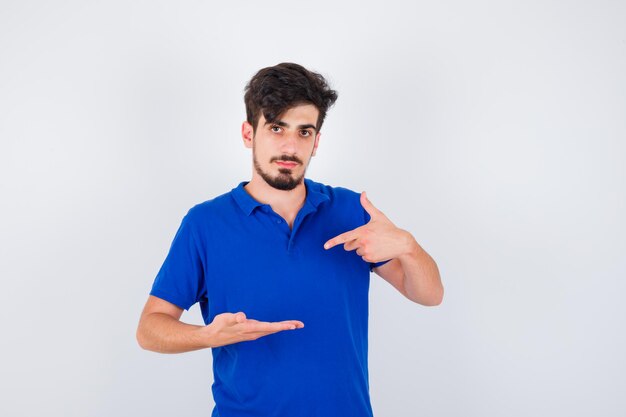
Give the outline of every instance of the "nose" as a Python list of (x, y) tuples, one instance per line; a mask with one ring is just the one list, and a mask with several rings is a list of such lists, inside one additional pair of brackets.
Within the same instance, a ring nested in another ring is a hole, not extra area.
[(281, 144), (280, 150), (285, 154), (289, 154), (291, 155), (296, 154), (298, 137), (296, 132), (292, 133), (288, 133), (283, 136), (283, 140)]

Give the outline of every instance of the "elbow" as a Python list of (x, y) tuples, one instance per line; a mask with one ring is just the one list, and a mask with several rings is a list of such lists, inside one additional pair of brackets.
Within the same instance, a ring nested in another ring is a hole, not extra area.
[(141, 332), (141, 330), (139, 326), (136, 332), (136, 340), (138, 344), (142, 349), (146, 349), (145, 345), (145, 341)]
[(139, 346), (140, 347), (145, 350), (151, 350), (149, 342), (146, 337), (143, 328), (141, 324), (139, 324), (139, 325), (136, 332), (136, 340)]
[(444, 288), (440, 276), (439, 271), (436, 264), (434, 264), (436, 272), (436, 283), (432, 289), (430, 293), (426, 304), (422, 304), (428, 306), (437, 306), (441, 304), (443, 300), (444, 292)]
[(442, 285), (441, 285), (438, 292), (437, 293), (436, 297), (434, 297), (434, 301), (432, 305), (431, 303), (431, 306), (437, 306), (441, 304), (443, 300), (444, 294), (444, 289)]
[(437, 306), (441, 304), (443, 300), (444, 292), (444, 290), (443, 285), (440, 285), (434, 296), (431, 299), (431, 304), (428, 305), (431, 306)]
[(426, 296), (418, 297), (410, 299), (416, 303), (421, 305), (431, 307), (438, 306), (442, 303), (444, 294), (443, 285), (436, 291), (434, 291)]
[(436, 297), (433, 297), (428, 304), (424, 304), (427, 306), (438, 306), (442, 303), (443, 299), (443, 292), (441, 292), (441, 294)]

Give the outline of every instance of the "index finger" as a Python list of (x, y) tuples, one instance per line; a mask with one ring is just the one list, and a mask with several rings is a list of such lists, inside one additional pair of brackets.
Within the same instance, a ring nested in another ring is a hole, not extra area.
[(327, 241), (324, 245), (324, 249), (329, 249), (339, 244), (342, 244), (355, 239), (359, 237), (360, 227), (341, 234)]

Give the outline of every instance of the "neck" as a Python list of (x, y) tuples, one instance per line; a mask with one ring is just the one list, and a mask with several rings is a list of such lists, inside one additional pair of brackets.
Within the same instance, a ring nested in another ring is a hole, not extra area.
[(280, 213), (296, 213), (303, 206), (306, 196), (306, 189), (304, 180), (292, 190), (280, 190), (272, 187), (263, 180), (257, 173), (253, 171), (253, 175), (251, 181), (243, 187), (253, 198), (261, 203), (270, 205), (275, 212)]

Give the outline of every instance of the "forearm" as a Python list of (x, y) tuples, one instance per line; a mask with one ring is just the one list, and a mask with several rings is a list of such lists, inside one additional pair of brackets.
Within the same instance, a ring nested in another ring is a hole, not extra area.
[(417, 243), (413, 237), (409, 234), (406, 253), (398, 257), (404, 273), (403, 282), (403, 286), (408, 297), (413, 301), (423, 305), (432, 306), (438, 305), (442, 302), (443, 296), (443, 289), (438, 268), (435, 262), (429, 254)]
[(140, 346), (144, 349), (160, 353), (179, 353), (197, 350), (210, 347), (205, 326), (201, 326), (184, 323), (167, 314), (161, 313), (151, 313), (142, 318), (137, 329), (137, 339)]

